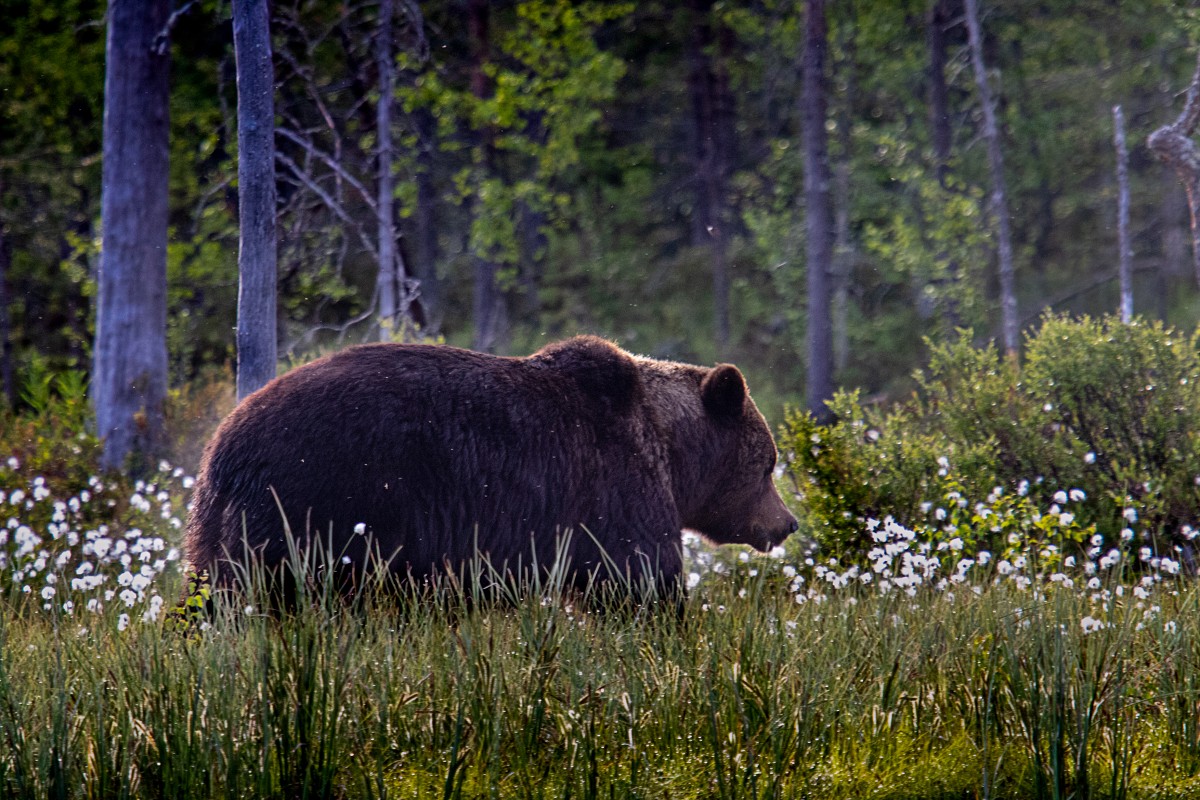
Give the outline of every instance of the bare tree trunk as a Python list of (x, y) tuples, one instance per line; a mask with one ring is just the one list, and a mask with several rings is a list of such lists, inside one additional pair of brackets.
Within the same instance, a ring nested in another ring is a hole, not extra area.
[(1149, 136), (1148, 145), (1160, 160), (1174, 167), (1186, 191), (1191, 220), (1193, 244), (1193, 260), (1196, 279), (1200, 284), (1200, 150), (1191, 138), (1200, 120), (1200, 56), (1197, 67), (1187, 91), (1184, 110), (1174, 123), (1159, 128)]
[(721, 128), (721, 85), (724, 81), (720, 64), (714, 64), (712, 52), (715, 41), (712, 17), (712, 0), (691, 0), (691, 37), (689, 41), (689, 58), (691, 62), (689, 81), (693, 104), (693, 124), (695, 129), (697, 198), (697, 213), (702, 221), (703, 240), (710, 250), (713, 296), (714, 338), (719, 354), (727, 352), (730, 339), (728, 233), (726, 229), (725, 194), (726, 156)]
[(402, 307), (406, 305), (406, 277), (396, 243), (397, 234), (394, 213), (394, 179), (392, 174), (394, 158), (391, 130), (392, 111), (395, 91), (395, 65), (393, 51), (393, 0), (380, 0), (376, 47), (377, 65), (380, 96), (376, 108), (376, 129), (378, 152), (377, 204), (378, 226), (378, 253), (379, 269), (377, 282), (379, 338), (385, 342), (396, 332), (401, 320)]
[(820, 422), (832, 421), (832, 414), (825, 402), (832, 397), (834, 389), (830, 306), (831, 296), (830, 278), (833, 237), (830, 203), (830, 175), (826, 130), (827, 108), (825, 66), (828, 44), (825, 0), (806, 0), (806, 34), (803, 68), (803, 135), (804, 139), (808, 315), (807, 328), (808, 349), (807, 386), (807, 407)]
[(1114, 124), (1114, 141), (1117, 163), (1118, 199), (1118, 228), (1120, 303), (1120, 316), (1123, 323), (1131, 322), (1133, 314), (1132, 259), (1129, 227), (1130, 205), (1128, 170), (1128, 153), (1126, 144), (1125, 127), (1121, 105), (1113, 106)]
[(968, 28), (971, 58), (982, 107), (992, 185), (991, 204), (997, 223), (999, 274), (1001, 301), (1003, 346), (1010, 356), (1017, 354), (1019, 343), (1019, 327), (1015, 287), (1013, 247), (999, 128), (996, 118), (995, 106), (983, 58), (983, 43), (978, 8), (978, 0), (965, 0), (966, 20)]
[[(504, 294), (498, 282), (499, 266), (483, 254), (475, 254), (474, 261), (473, 310), (474, 322), (473, 346), (476, 350), (492, 352), (504, 349), (508, 339), (508, 320)], [(485, 69), (488, 59), (489, 37), (489, 0), (467, 0), (467, 24), (472, 50), (471, 88), (475, 97), (481, 99), (489, 96), (490, 88)], [(480, 131), (480, 146), (483, 152), (482, 169), (490, 172), (493, 163), (491, 131)]]
[[(932, 0), (927, 17), (927, 33), (926, 40), (929, 65), (929, 117), (937, 180), (942, 189), (946, 189), (949, 176), (952, 145), (952, 135), (949, 104), (949, 93), (945, 75), (947, 43), (946, 31), (951, 19), (946, 0)], [(958, 301), (958, 285), (960, 278), (959, 264), (944, 249), (935, 255), (937, 261), (945, 264), (947, 289), (943, 294), (944, 324), (950, 334), (961, 325)]]
[(476, 350), (484, 352), (497, 352), (503, 350), (507, 344), (508, 319), (507, 308), (497, 277), (498, 267), (493, 261), (477, 255), (474, 259), (474, 275), (475, 279), (473, 300), (474, 332), (472, 347)]
[(524, 319), (531, 321), (537, 320), (541, 312), (541, 299), (539, 295), (548, 241), (545, 232), (547, 222), (545, 213), (534, 209), (523, 200), (518, 204), (517, 213), (518, 217), (517, 232), (521, 257), (521, 263), (518, 277), (520, 285), (520, 313)]
[[(730, 273), (728, 259), (728, 239), (724, 223), (721, 219), (716, 218), (709, 232), (711, 239), (714, 328), (714, 339), (718, 353), (724, 356), (728, 351), (731, 338), (730, 307)], [(710, 199), (710, 207), (720, 207), (720, 195), (715, 184), (709, 183), (707, 187)]]
[(1, 224), (0, 227), (0, 394), (10, 409), (15, 406), (16, 398), (13, 376), (11, 330), (9, 311), (9, 295), (7, 276), (11, 261), (11, 244)]
[[(844, 54), (845, 81), (839, 107), (837, 126), (839, 149), (833, 172), (834, 239), (831, 276), (832, 282), (832, 304), (831, 313), (833, 368), (836, 373), (845, 369), (849, 359), (849, 283), (855, 255), (850, 229), (851, 159), (853, 143), (852, 131), (856, 93), (856, 45), (853, 25), (846, 25), (843, 32), (844, 38), (841, 48)], [(853, 15), (853, 4), (848, 5)]]
[(103, 233), (92, 388), (98, 435), (105, 440), (101, 463), (105, 469), (121, 468), (133, 453), (145, 462), (161, 444), (167, 381), (166, 323), (166, 259), (168, 200), (168, 157), (169, 49), (156, 46), (156, 38), (166, 26), (169, 10), (167, 0), (124, 0), (110, 4), (107, 37), (101, 213)]
[(443, 312), (441, 283), (437, 275), (437, 252), (438, 235), (436, 223), (436, 191), (433, 180), (436, 127), (432, 114), (424, 110), (417, 110), (414, 114), (415, 124), (418, 131), (416, 189), (416, 207), (414, 213), (414, 232), (415, 246), (414, 269), (420, 288), (420, 298), (428, 329), (435, 334), (440, 330)]
[(274, 84), (267, 0), (233, 0), (233, 14), (238, 100), (238, 167), (240, 234), (239, 251), (239, 286), (237, 324), (237, 394), (239, 400), (260, 388), (275, 377), (277, 360), (276, 295), (276, 201), (274, 131)]
[(944, 187), (948, 173), (952, 142), (949, 108), (949, 94), (945, 76), (946, 54), (946, 29), (950, 16), (946, 7), (946, 0), (932, 0), (927, 17), (927, 35), (926, 40), (929, 63), (929, 112), (936, 173), (939, 184)]

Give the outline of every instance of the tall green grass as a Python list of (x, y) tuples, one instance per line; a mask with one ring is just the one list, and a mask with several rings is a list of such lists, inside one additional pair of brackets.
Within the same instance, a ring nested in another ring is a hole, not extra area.
[(1096, 592), (1052, 583), (1031, 591), (1009, 584), (885, 593), (853, 583), (800, 604), (780, 570), (751, 561), (752, 568), (701, 583), (682, 609), (604, 611), (553, 590), (493, 605), (463, 602), (463, 590), (342, 600), (319, 588), (291, 614), (263, 613), (240, 603), (218, 603), (204, 630), (185, 631), (163, 618), (117, 630), (117, 608), (81, 620), (42, 613), (35, 599), (0, 601), (0, 797), (298, 798), (349, 797), (705, 798), (1184, 797), (1200, 794), (1200, 592), (1189, 583), (1153, 587), (1145, 599), (1123, 589), (1097, 618)]

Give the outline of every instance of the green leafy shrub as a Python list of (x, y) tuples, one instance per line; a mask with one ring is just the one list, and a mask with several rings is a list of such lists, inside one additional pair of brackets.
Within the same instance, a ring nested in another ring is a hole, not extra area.
[[(1024, 363), (1003, 357), (993, 345), (976, 347), (966, 340), (931, 347), (930, 366), (916, 377), (919, 389), (910, 400), (889, 408), (866, 408), (855, 393), (839, 394), (831, 403), (838, 421), (821, 427), (806, 413), (790, 411), (781, 432), (780, 447), (797, 492), (798, 509), (811, 535), (825, 548), (842, 556), (861, 557), (869, 545), (865, 521), (890, 516), (935, 538), (969, 534), (979, 547), (1002, 553), (1012, 532), (994, 519), (965, 526), (948, 520), (947, 496), (952, 493), (973, 513), (982, 500), (1017, 491), (1029, 513), (1068, 514), (1071, 524), (1052, 526), (1060, 546), (1090, 541), (1093, 529), (1104, 540), (1188, 560), (1200, 506), (1200, 364), (1196, 334), (1189, 336), (1158, 323), (1047, 316), (1039, 330), (1027, 337)], [(1030, 532), (1037, 534), (1038, 519), (1030, 517)]]
[(24, 466), (60, 488), (74, 492), (86, 487), (88, 479), (93, 475), (100, 451), (100, 441), (86, 429), (90, 411), (87, 396), (87, 383), (82, 373), (75, 371), (53, 373), (41, 361), (34, 361), (24, 378), (22, 391), (23, 411), (0, 407), (0, 451), (6, 458)]

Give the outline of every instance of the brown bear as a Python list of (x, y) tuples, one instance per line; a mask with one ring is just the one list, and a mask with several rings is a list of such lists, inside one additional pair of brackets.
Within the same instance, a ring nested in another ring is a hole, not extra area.
[(693, 529), (716, 543), (743, 543), (765, 551), (781, 543), (798, 526), (773, 484), (776, 449), (769, 428), (749, 395), (741, 372), (729, 364), (706, 368), (633, 356), (601, 338), (584, 336), (553, 344), (526, 358), (497, 357), (442, 345), (374, 344), (352, 347), (288, 372), (244, 400), (223, 422), (205, 450), (186, 533), (186, 552), (192, 568), (230, 576), (252, 547), (266, 565), (281, 564), (289, 555), (284, 522), (302, 546), (316, 534), (350, 564), (364, 563), (370, 544), (397, 571), (419, 577), (466, 566), (479, 556), (507, 570), (550, 564), (564, 548), (574, 585), (612, 578), (614, 570), (639, 585), (675, 590), (681, 571), (681, 530)]

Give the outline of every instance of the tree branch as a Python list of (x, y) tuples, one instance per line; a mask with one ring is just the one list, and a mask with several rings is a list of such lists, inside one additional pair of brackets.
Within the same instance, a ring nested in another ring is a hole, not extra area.
[(170, 41), (170, 34), (179, 19), (196, 5), (197, 0), (191, 0), (182, 7), (172, 12), (163, 28), (156, 36), (152, 46), (152, 50), (155, 55), (161, 56), (166, 55)]
[[(374, 216), (378, 216), (377, 206), (370, 192), (355, 178), (342, 167), (336, 160), (317, 148), (310, 142), (298, 134), (286, 128), (279, 127), (275, 130), (277, 134), (297, 144), (304, 149), (307, 153), (323, 163), (341, 179), (354, 188), (359, 194)], [(291, 166), (298, 170), (298, 166), (289, 160)]]
[(317, 184), (315, 180), (289, 157), (277, 151), (275, 159), (285, 166), (311, 191), (319, 197), (329, 210), (333, 213), (358, 235), (366, 251), (377, 257), (377, 252), (375, 246), (358, 225), (338, 202)]

